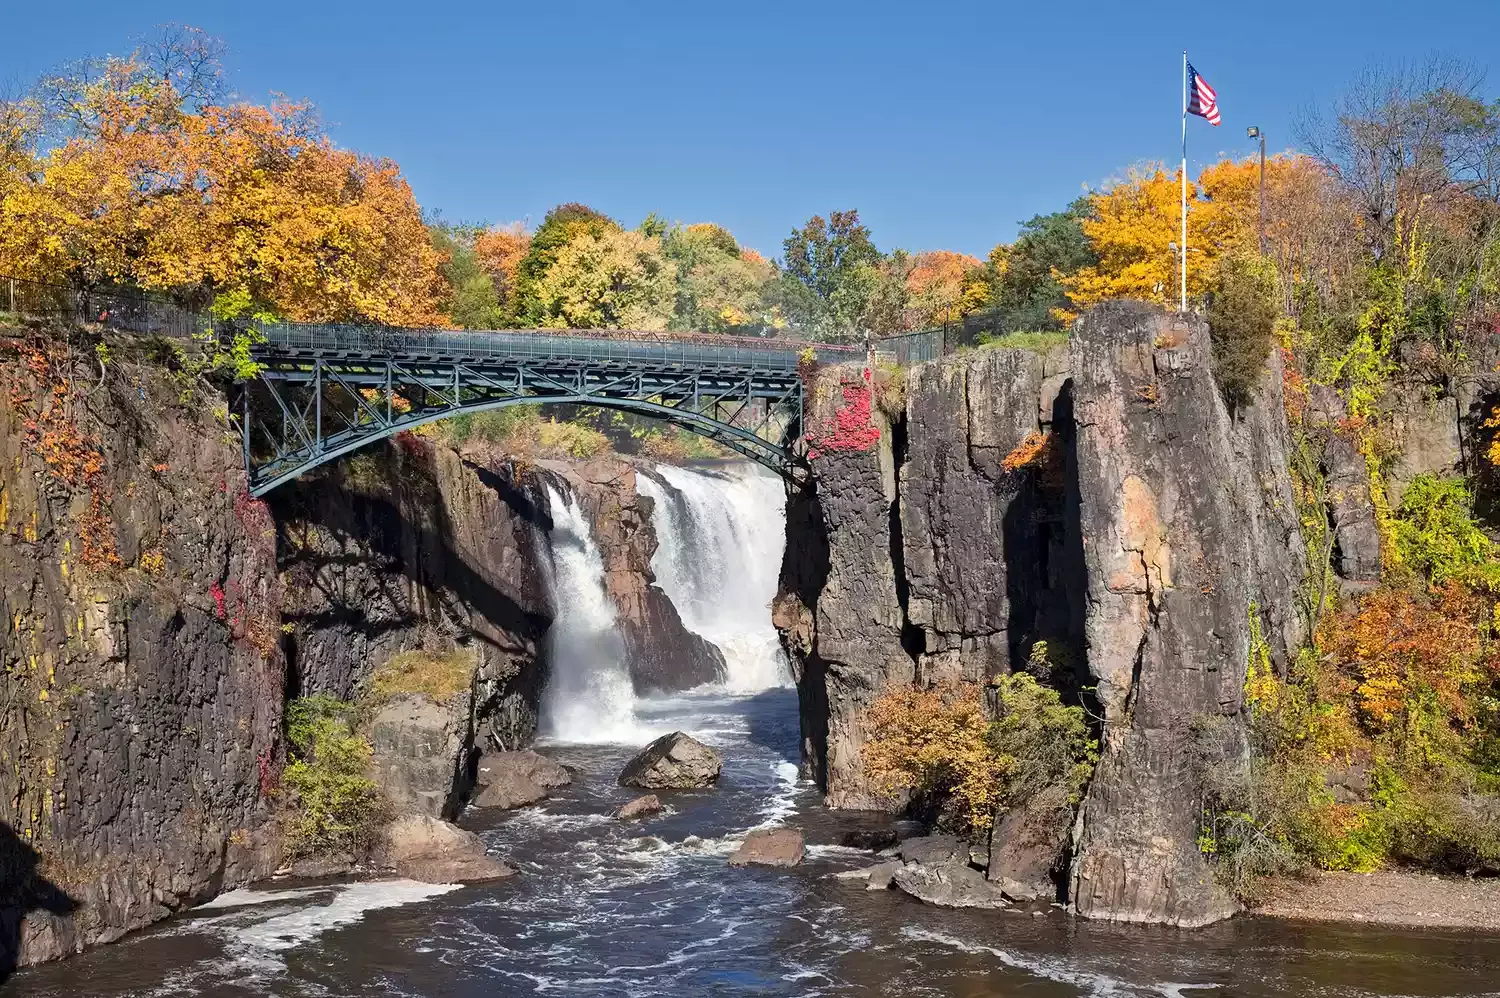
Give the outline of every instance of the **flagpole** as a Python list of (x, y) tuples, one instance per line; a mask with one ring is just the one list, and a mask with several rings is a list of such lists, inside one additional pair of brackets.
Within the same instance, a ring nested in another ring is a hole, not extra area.
[(1181, 231), (1179, 244), (1180, 266), (1180, 310), (1185, 313), (1187, 309), (1186, 277), (1187, 245), (1187, 184), (1186, 123), (1188, 101), (1187, 90), (1187, 54), (1185, 49), (1183, 55), (1182, 82), (1182, 149), (1181, 172)]

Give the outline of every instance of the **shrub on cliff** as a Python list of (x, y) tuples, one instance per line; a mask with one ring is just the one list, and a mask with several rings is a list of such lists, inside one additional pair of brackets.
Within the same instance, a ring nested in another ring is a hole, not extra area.
[(1226, 403), (1233, 410), (1248, 404), (1263, 373), (1272, 344), (1272, 335), (1277, 316), (1274, 269), (1270, 263), (1253, 257), (1231, 257), (1223, 260), (1219, 268), (1219, 290), (1214, 294), (1207, 312), (1217, 382)]
[(468, 691), (473, 683), (475, 668), (475, 655), (464, 649), (457, 649), (444, 653), (415, 649), (401, 652), (391, 657), (385, 665), (376, 670), (371, 678), (370, 691), (376, 698), (383, 699), (402, 694), (421, 694), (435, 698), (443, 698)]
[(926, 688), (903, 686), (885, 692), (869, 707), (873, 733), (864, 746), (864, 759), (874, 783), (892, 798), (911, 793), (940, 810), (943, 821), (961, 831), (988, 829), (996, 814), (1041, 793), (1054, 793), (1073, 801), (1091, 773), (1097, 752), (1080, 708), (1063, 706), (1056, 693), (1025, 673), (1001, 677), (993, 687), (994, 712), (986, 709), (984, 688), (972, 683), (948, 683)]
[(286, 712), (286, 734), (293, 756), (282, 775), (288, 851), (298, 855), (319, 852), (349, 852), (357, 855), (367, 848), (388, 809), (378, 787), (369, 776), (371, 745), (354, 730), (354, 706), (325, 693), (289, 702)]
[(1405, 567), (1423, 575), (1436, 585), (1470, 574), (1486, 562), (1494, 545), (1473, 520), (1473, 495), (1462, 477), (1421, 474), (1414, 478), (1403, 493), (1399, 510), (1392, 524), (1396, 548)]

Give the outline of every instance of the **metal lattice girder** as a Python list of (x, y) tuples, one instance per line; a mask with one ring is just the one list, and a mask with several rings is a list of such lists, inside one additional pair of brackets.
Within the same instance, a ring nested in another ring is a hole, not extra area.
[[(804, 392), (799, 363), (805, 344), (712, 337), (675, 338), (640, 333), (446, 332), (353, 329), (346, 327), (272, 326), (252, 352), (262, 371), (244, 390), (242, 417), (245, 456), (253, 494), (259, 496), (311, 469), (388, 435), (461, 413), (546, 402), (593, 405), (663, 419), (715, 441), (786, 476), (794, 472), (792, 445), (800, 432)], [(858, 350), (818, 346), (824, 362), (852, 359)]]

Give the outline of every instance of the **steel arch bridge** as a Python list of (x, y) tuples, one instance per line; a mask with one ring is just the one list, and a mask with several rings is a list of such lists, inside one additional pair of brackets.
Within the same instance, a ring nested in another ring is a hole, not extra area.
[(804, 401), (799, 359), (812, 346), (820, 364), (859, 359), (864, 349), (782, 340), (622, 331), (448, 331), (278, 324), (261, 329), (264, 338), (250, 349), (260, 371), (242, 386), (238, 397), (244, 456), (252, 494), (258, 497), (316, 467), (397, 432), (451, 416), (521, 404), (576, 403), (656, 417), (695, 432), (788, 477), (795, 467), (794, 444), (800, 435)]

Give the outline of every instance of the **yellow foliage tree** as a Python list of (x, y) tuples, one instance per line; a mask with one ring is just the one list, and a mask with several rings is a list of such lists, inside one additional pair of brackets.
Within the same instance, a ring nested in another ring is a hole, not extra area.
[[(1178, 299), (1180, 278), (1174, 245), (1180, 238), (1181, 208), (1180, 172), (1170, 175), (1160, 168), (1130, 171), (1126, 178), (1091, 196), (1093, 214), (1081, 224), (1099, 257), (1099, 263), (1071, 275), (1058, 275), (1077, 310), (1108, 299), (1133, 298), (1169, 305)], [(1287, 287), (1316, 267), (1343, 273), (1349, 268), (1328, 265), (1349, 255), (1351, 220), (1329, 194), (1327, 173), (1313, 161), (1300, 155), (1271, 156), (1266, 162), (1267, 246)], [(1258, 253), (1259, 162), (1249, 158), (1237, 161), (1225, 160), (1205, 168), (1188, 190), (1188, 297), (1197, 298), (1216, 286), (1221, 258)]]
[(941, 250), (917, 253), (905, 281), (908, 307), (907, 327), (916, 329), (950, 325), (959, 321), (983, 301), (984, 285), (980, 278), (983, 265), (976, 257), (952, 251)]
[(661, 253), (661, 239), (619, 229), (600, 233), (582, 232), (558, 247), (551, 263), (533, 289), (544, 327), (665, 330), (673, 314), (677, 286), (676, 269)]
[(22, 276), (90, 283), (115, 282), (172, 291), (201, 305), (221, 295), (303, 322), (354, 319), (409, 325), (441, 323), (435, 304), (441, 289), (438, 262), (410, 189), (394, 164), (338, 149), (308, 129), (309, 108), (285, 103), (266, 108), (245, 104), (171, 113), (171, 97), (132, 85), (120, 91), (89, 89), (90, 127), (22, 170), (9, 163), (0, 193), (0, 268)]

